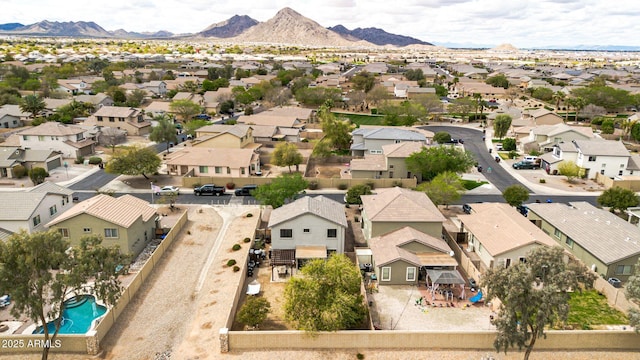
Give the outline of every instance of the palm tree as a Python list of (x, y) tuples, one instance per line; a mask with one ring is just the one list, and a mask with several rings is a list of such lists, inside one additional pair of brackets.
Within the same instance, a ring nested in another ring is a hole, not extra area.
[(639, 123), (639, 119), (635, 119), (627, 118), (620, 123), (621, 128), (623, 129), (624, 133), (627, 137), (627, 140), (630, 140), (631, 132), (632, 128), (637, 124)]
[(46, 105), (44, 101), (40, 96), (36, 95), (26, 95), (22, 100), (19, 106), (22, 112), (32, 113), (31, 114), (34, 119), (40, 112), (46, 108)]
[(558, 112), (559, 108), (560, 102), (565, 100), (566, 96), (564, 92), (560, 91), (556, 91), (553, 96), (553, 98), (556, 102), (556, 113)]

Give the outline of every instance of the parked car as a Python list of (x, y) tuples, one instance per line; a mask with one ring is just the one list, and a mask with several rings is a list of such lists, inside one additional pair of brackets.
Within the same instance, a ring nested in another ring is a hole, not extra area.
[(500, 156), (495, 156), (495, 160), (498, 164), (501, 160)]
[(179, 187), (173, 186), (165, 186), (156, 191), (156, 195), (179, 195), (179, 191), (180, 191)]
[(249, 196), (253, 194), (251, 194), (256, 188), (257, 190), (257, 185), (252, 185), (254, 184), (250, 185), (246, 185), (241, 188), (235, 190), (235, 195), (238, 196)]
[(474, 278), (470, 278), (468, 279), (469, 281), (469, 286), (472, 291), (475, 291), (473, 290), (477, 289), (477, 283)]
[(515, 163), (511, 166), (515, 169), (537, 169), (540, 167), (539, 163), (534, 162), (530, 161), (520, 161)]
[(471, 206), (468, 204), (463, 204), (462, 207), (463, 212), (467, 214), (470, 214), (472, 210)]
[(615, 278), (609, 278), (608, 281), (613, 287), (617, 288), (621, 288), (622, 286), (621, 281), (619, 279)]
[(194, 193), (196, 196), (205, 195), (212, 195), (219, 196), (224, 194), (225, 192), (225, 187), (221, 186), (216, 186), (213, 184), (206, 184), (199, 187), (194, 188)]

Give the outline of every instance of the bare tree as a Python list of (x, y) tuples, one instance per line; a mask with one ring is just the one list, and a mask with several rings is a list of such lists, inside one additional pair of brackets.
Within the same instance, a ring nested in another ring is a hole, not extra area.
[(590, 123), (595, 117), (601, 116), (606, 114), (606, 109), (603, 107), (592, 104), (587, 104), (582, 110), (582, 116), (588, 118)]
[(101, 145), (110, 147), (112, 151), (112, 155), (115, 151), (115, 146), (126, 141), (126, 133), (123, 131), (115, 128), (107, 127), (102, 127), (98, 136), (98, 141)]

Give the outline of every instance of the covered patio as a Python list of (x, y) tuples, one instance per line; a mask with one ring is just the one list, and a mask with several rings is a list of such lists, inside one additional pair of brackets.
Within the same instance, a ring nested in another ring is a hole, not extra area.
[(459, 270), (446, 270), (426, 269), (427, 275), (427, 280), (426, 282), (428, 290), (431, 295), (431, 299), (437, 299), (436, 295), (440, 295), (445, 301), (452, 301), (455, 299), (466, 299), (465, 288), (466, 282), (458, 271)]

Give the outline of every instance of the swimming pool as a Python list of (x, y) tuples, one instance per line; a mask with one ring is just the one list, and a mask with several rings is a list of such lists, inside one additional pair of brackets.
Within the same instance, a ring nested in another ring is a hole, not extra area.
[[(66, 301), (59, 332), (61, 334), (85, 334), (89, 329), (93, 320), (100, 317), (106, 312), (106, 308), (101, 305), (97, 305), (95, 297), (90, 295), (77, 296)], [(53, 333), (55, 329), (54, 321), (47, 323), (49, 333)], [(32, 333), (37, 334), (44, 334), (44, 327), (39, 327)]]

